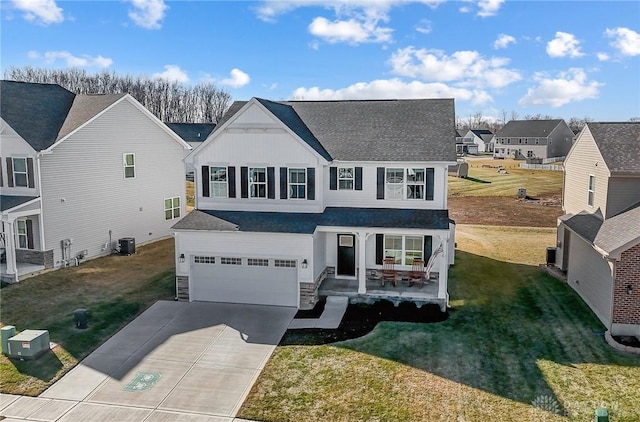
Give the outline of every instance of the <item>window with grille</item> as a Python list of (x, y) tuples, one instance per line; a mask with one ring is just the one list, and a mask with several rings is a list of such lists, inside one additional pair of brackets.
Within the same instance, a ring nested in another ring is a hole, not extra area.
[(229, 257), (221, 257), (220, 259), (220, 263), (224, 265), (240, 265), (242, 264), (242, 260), (241, 258)]
[(253, 258), (248, 258), (247, 263), (248, 266), (265, 266), (265, 267), (269, 265), (269, 260), (267, 259)]
[(296, 267), (296, 260), (295, 260), (276, 259), (275, 261), (274, 259), (274, 266), (277, 267), (283, 267), (292, 268)]
[(215, 264), (215, 257), (211, 256), (195, 256), (194, 258), (194, 262), (196, 263), (207, 264)]

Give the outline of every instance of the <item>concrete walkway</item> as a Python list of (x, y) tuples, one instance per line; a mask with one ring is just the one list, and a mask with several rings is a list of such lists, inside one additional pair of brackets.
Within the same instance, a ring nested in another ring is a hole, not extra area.
[(293, 319), (289, 325), (289, 329), (321, 328), (322, 329), (337, 329), (339, 326), (349, 304), (349, 298), (345, 296), (328, 296), (326, 299), (325, 307), (322, 314), (319, 318), (303, 318)]
[(17, 420), (74, 422), (79, 421), (165, 422), (176, 421), (199, 422), (221, 422), (233, 420), (253, 384), (286, 330), (296, 312), (295, 308), (268, 306), (194, 302), (190, 303), (161, 301), (155, 304), (101, 346), (39, 397), (0, 395), (0, 415), (5, 416), (5, 422)]

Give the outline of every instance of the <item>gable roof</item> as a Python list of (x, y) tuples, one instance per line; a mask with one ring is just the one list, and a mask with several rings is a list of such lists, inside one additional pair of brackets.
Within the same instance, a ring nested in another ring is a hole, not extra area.
[(470, 131), (474, 133), (476, 136), (481, 137), (483, 136), (481, 135), (493, 135), (493, 134), (490, 130), (486, 129), (471, 129)]
[(610, 172), (615, 173), (625, 173), (640, 174), (640, 123), (634, 122), (589, 122), (587, 126), (593, 137)]
[(58, 85), (29, 83), (1, 80), (0, 85), (0, 117), (37, 151), (43, 150), (51, 146), (57, 139), (60, 131), (74, 102), (75, 94)]
[[(454, 103), (453, 99), (383, 100), (313, 101), (287, 101), (277, 102), (261, 99), (256, 99), (277, 118), (319, 153), (329, 160), (354, 161), (455, 161), (456, 157), (454, 145), (456, 136)], [(226, 122), (247, 103), (234, 102), (220, 122)]]
[(186, 142), (204, 142), (216, 126), (214, 123), (164, 123)]
[(560, 119), (554, 119), (552, 120), (511, 120), (495, 135), (499, 137), (546, 137), (564, 120)]

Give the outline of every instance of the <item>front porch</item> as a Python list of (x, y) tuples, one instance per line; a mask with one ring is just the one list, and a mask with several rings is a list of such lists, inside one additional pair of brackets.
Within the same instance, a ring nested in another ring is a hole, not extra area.
[[(19, 281), (39, 274), (46, 269), (44, 265), (33, 264), (29, 263), (19, 262), (18, 261), (16, 271)], [(0, 265), (0, 278), (2, 282), (10, 283), (14, 283), (16, 281), (15, 274), (7, 274), (7, 265), (3, 261)]]
[(349, 297), (350, 303), (371, 303), (380, 300), (387, 300), (393, 303), (397, 306), (402, 302), (414, 302), (418, 308), (426, 304), (437, 304), (443, 312), (446, 311), (447, 301), (446, 297), (439, 297), (439, 292), (440, 286), (438, 273), (432, 273), (430, 280), (422, 286), (416, 285), (409, 286), (408, 280), (401, 275), (396, 286), (386, 282), (383, 287), (379, 278), (370, 274), (367, 275), (365, 293), (358, 293), (359, 283), (358, 279), (351, 279), (328, 277), (321, 283), (318, 289), (318, 294), (320, 297), (331, 296), (344, 296)]

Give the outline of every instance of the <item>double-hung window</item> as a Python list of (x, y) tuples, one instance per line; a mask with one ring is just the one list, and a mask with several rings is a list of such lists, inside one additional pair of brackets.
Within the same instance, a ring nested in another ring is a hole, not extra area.
[(594, 205), (595, 185), (595, 176), (593, 175), (589, 175), (588, 192), (588, 203), (589, 207)]
[(404, 176), (405, 168), (387, 168), (386, 171), (385, 184), (385, 188), (386, 192), (385, 197), (388, 199), (404, 199)]
[(415, 258), (416, 259), (423, 259), (424, 249), (424, 238), (421, 236), (385, 235), (384, 240), (384, 256), (389, 257), (394, 259), (394, 263), (398, 265), (412, 265)]
[(25, 249), (29, 248), (28, 247), (28, 238), (27, 225), (26, 220), (17, 220), (17, 232), (18, 248)]
[(228, 198), (228, 180), (227, 167), (215, 167), (211, 166), (210, 169), (210, 184), (211, 196), (218, 198)]
[(338, 167), (338, 190), (354, 190), (354, 167)]
[(168, 198), (164, 200), (165, 220), (169, 220), (181, 217), (180, 216), (180, 197), (175, 197), (173, 198)]
[(249, 168), (249, 194), (251, 198), (266, 198), (267, 185), (266, 180), (266, 168), (263, 167), (259, 168)]
[(425, 181), (425, 169), (421, 168), (413, 169), (415, 168), (408, 168), (407, 171), (407, 178), (406, 176), (407, 184), (407, 199), (424, 199)]
[(28, 187), (28, 177), (27, 162), (26, 158), (13, 158), (12, 160), (13, 176), (14, 186), (19, 187)]
[(134, 178), (135, 176), (135, 154), (131, 153), (125, 153), (123, 155), (124, 177), (127, 178)]
[(288, 172), (289, 174), (289, 199), (306, 199), (306, 168), (289, 168)]

